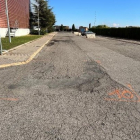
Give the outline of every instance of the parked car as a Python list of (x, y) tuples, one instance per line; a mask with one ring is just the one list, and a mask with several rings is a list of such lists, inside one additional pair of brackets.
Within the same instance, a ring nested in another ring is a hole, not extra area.
[(91, 31), (84, 31), (82, 34), (83, 36), (89, 34), (95, 34)]
[(81, 34), (83, 36), (84, 36), (86, 31), (82, 31)]
[(39, 30), (41, 29), (37, 27), (39, 26), (35, 26), (34, 25), (33, 30)]

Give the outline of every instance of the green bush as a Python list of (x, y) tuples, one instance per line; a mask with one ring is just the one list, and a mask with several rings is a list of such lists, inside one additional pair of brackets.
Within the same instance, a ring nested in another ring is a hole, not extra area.
[(136, 27), (131, 27), (127, 28), (99, 28), (101, 29), (97, 28), (91, 28), (90, 30), (94, 32), (98, 35), (108, 36), (111, 37), (115, 37), (122, 38), (131, 39), (140, 40), (140, 28)]
[(34, 35), (38, 35), (38, 30), (32, 30), (31, 29), (30, 34)]
[[(30, 34), (34, 35), (38, 35), (38, 30), (31, 30)], [(45, 35), (47, 33), (45, 29), (41, 29), (40, 31), (40, 35)]]
[(47, 33), (46, 30), (47, 29), (41, 29), (40, 34), (41, 35), (45, 35)]

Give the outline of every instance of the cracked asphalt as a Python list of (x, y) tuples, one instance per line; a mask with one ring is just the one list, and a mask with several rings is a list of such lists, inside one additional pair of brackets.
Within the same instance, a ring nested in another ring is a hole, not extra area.
[(70, 33), (58, 33), (42, 50), (31, 62), (26, 65), (11, 67), (0, 69), (0, 140), (140, 140), (140, 100), (139, 96), (140, 92), (140, 59), (139, 55), (140, 49), (140, 45), (107, 38), (99, 37), (95, 39), (88, 39), (84, 37), (74, 35)]

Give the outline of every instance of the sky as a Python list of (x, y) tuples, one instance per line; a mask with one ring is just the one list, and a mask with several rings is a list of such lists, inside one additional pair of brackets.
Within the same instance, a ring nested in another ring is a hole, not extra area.
[(90, 22), (91, 24), (91, 26), (104, 25), (106, 25), (112, 27), (117, 27), (136, 26), (140, 26), (140, 0), (93, 0), (67, 0), (49, 0), (48, 5), (49, 3), (49, 6), (53, 7), (53, 11), (56, 17), (56, 21), (57, 21), (55, 25), (60, 25), (62, 24), (66, 26), (70, 26), (71, 27), (73, 23), (77, 28), (80, 26), (84, 26), (88, 27)]

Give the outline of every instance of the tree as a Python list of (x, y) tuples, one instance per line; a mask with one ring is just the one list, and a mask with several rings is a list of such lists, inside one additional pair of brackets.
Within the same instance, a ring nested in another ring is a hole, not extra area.
[(91, 22), (89, 25), (89, 30), (91, 27)]
[(48, 30), (48, 32), (51, 32), (53, 29), (53, 25), (54, 25), (56, 21), (54, 13), (52, 11), (53, 8), (49, 6), (48, 5), (48, 1), (46, 0), (47, 1), (41, 0), (34, 0), (37, 4), (38, 5), (34, 4), (33, 3), (34, 12), (34, 16), (36, 24), (38, 20), (38, 11), (39, 13), (39, 19), (40, 27)]
[(61, 24), (60, 29), (62, 32), (64, 29), (64, 28), (63, 24)]
[(29, 23), (30, 29), (32, 29), (35, 21), (34, 20), (34, 15), (32, 11), (31, 10), (31, 2), (29, 5)]
[(73, 23), (72, 27), (72, 31), (75, 31), (75, 25)]
[(97, 28), (110, 28), (106, 25), (99, 25), (97, 26), (95, 27)]

